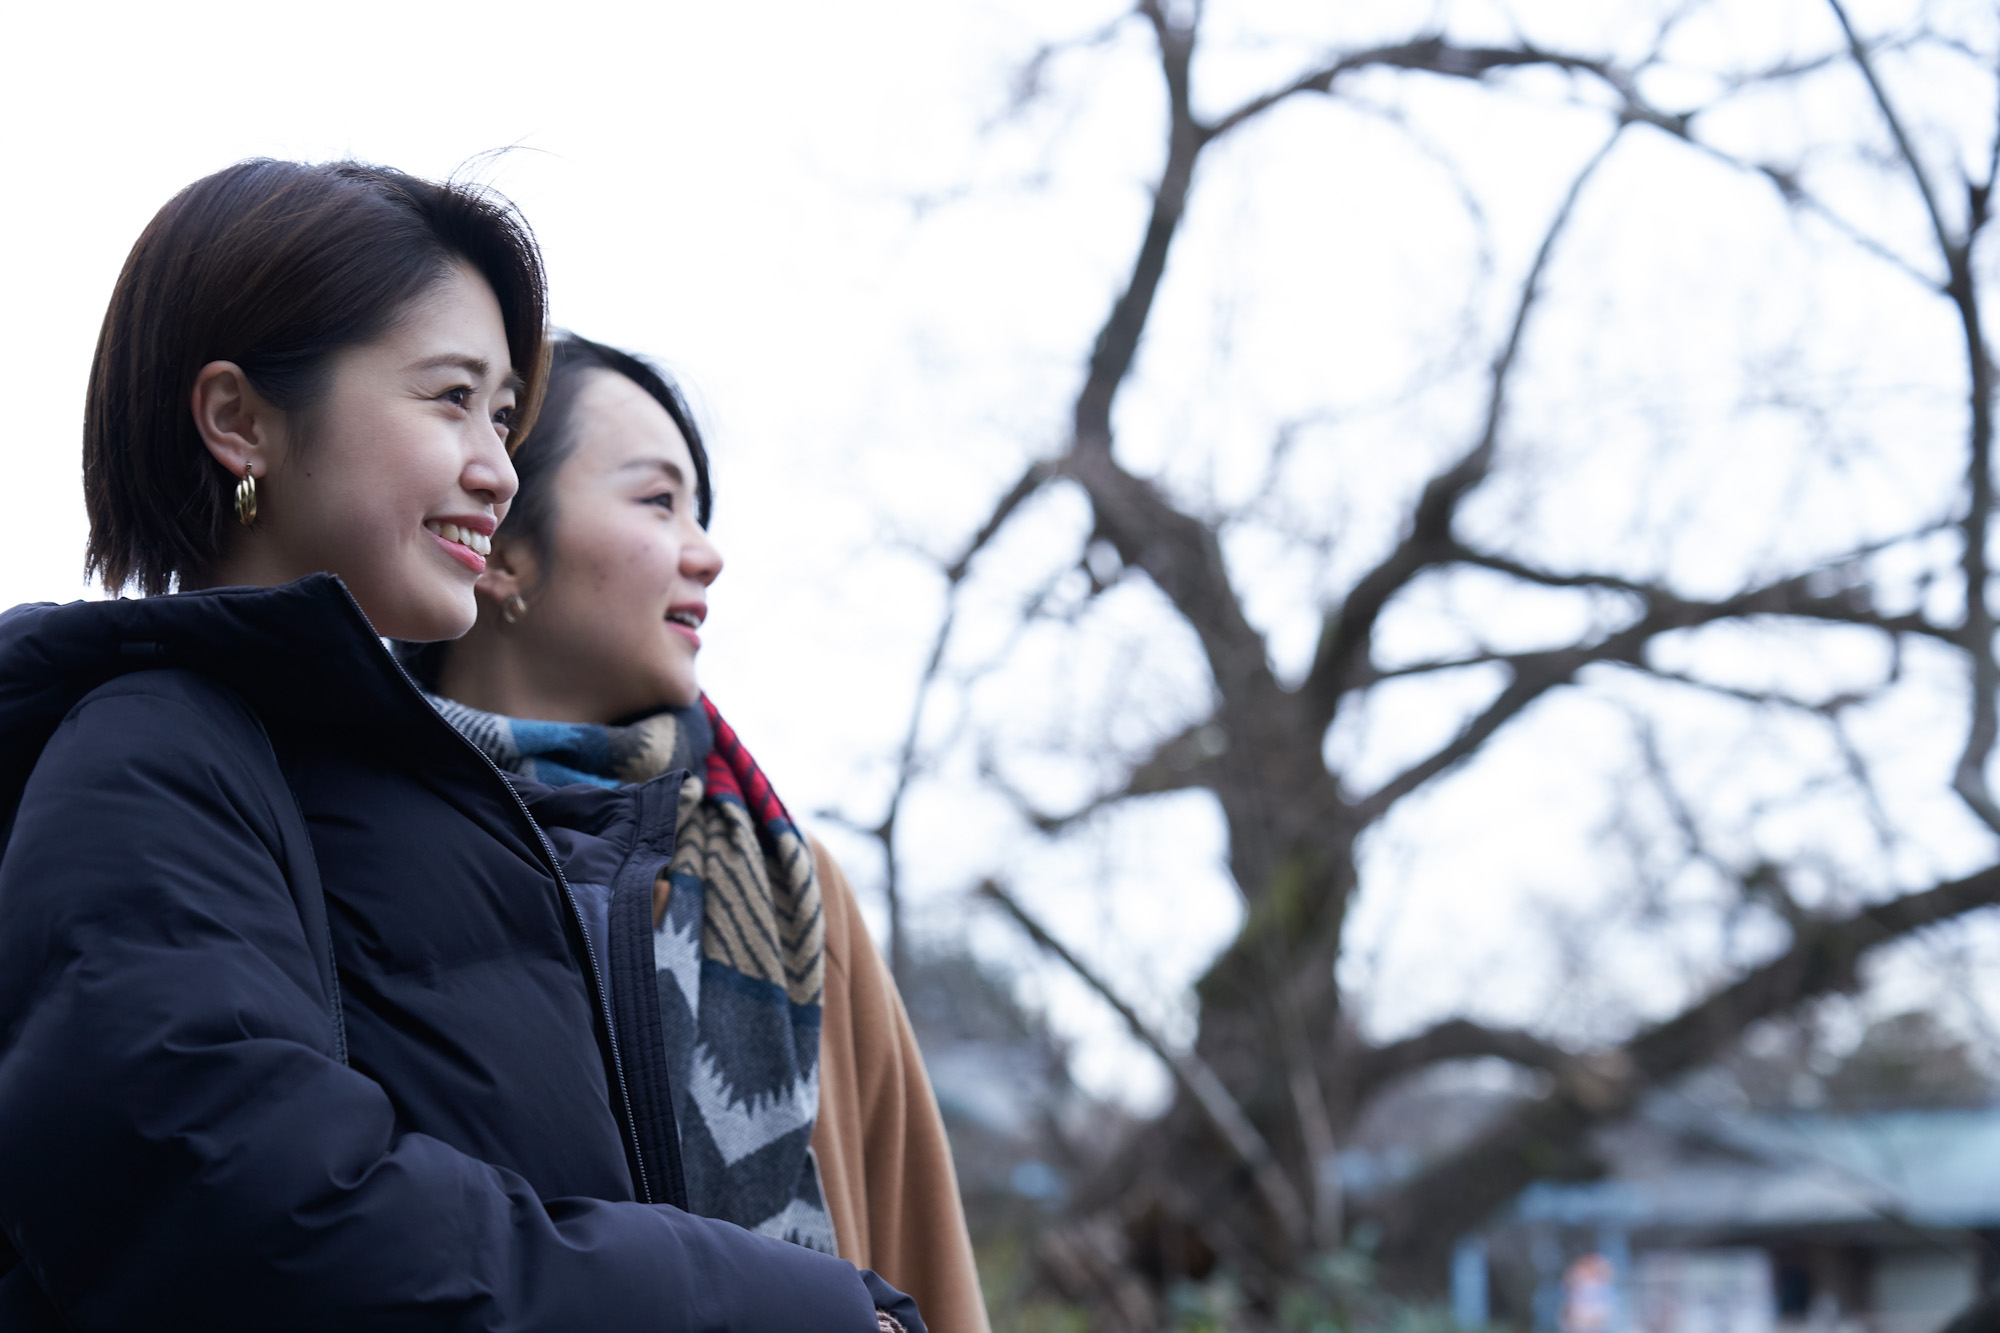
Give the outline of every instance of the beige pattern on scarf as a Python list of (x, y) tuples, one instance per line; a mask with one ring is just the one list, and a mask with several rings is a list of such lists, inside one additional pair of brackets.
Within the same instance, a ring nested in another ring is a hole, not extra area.
[(701, 939), (702, 955), (744, 975), (780, 987), (794, 1005), (819, 1005), (824, 995), (825, 923), (814, 858), (805, 840), (794, 831), (781, 834), (767, 860), (748, 811), (738, 802), (704, 803), (704, 781), (691, 775), (681, 788), (677, 843), (670, 865), (655, 886), (655, 922), (663, 921), (671, 889), (669, 876), (685, 872), (699, 877), (706, 886)]

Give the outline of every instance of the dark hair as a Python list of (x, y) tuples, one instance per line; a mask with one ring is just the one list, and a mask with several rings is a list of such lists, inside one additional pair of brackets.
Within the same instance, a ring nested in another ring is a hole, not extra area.
[(712, 514), (712, 492), (707, 451), (682, 391), (670, 376), (641, 357), (565, 332), (553, 339), (548, 380), (539, 427), (532, 443), (513, 455), (520, 486), (497, 536), (502, 540), (526, 542), (546, 563), (551, 554), (548, 537), (554, 520), (554, 476), (577, 448), (575, 413), (577, 400), (592, 371), (609, 371), (630, 380), (660, 404), (685, 438), (695, 467), (696, 517), (705, 529)]
[(395, 170), (353, 162), (313, 164), (257, 159), (236, 164), (185, 187), (156, 214), (128, 255), (104, 319), (88, 383), (83, 450), (85, 500), (91, 526), (85, 568), (114, 593), (134, 583), (150, 596), (213, 564), (223, 552), (235, 479), (205, 449), (189, 407), (199, 369), (216, 359), (237, 362), (261, 396), (283, 411), (309, 413), (324, 391), (331, 356), (387, 332), (402, 311), (460, 261), (482, 274), (498, 299), (513, 365), (526, 381), (512, 439), (517, 448), (534, 422), (546, 376), (546, 283), (538, 248), (525, 222), (509, 202), (475, 186), (427, 181)]

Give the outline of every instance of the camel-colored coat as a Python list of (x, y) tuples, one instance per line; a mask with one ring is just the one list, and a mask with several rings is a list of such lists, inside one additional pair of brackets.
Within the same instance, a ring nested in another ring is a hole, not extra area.
[(826, 972), (820, 1066), (820, 1103), (812, 1140), (841, 1257), (872, 1270), (914, 1297), (931, 1333), (988, 1333), (989, 1327), (943, 1123), (908, 1018), (887, 967), (865, 928), (850, 884), (824, 847), (813, 841), (826, 921)]

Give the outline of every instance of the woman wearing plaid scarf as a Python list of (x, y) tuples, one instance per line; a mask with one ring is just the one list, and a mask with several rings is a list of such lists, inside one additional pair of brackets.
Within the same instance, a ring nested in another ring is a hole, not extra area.
[(706, 530), (713, 502), (705, 445), (676, 386), (646, 362), (572, 335), (556, 341), (546, 401), (534, 437), (515, 457), (521, 487), (478, 588), (479, 621), (463, 639), (406, 657), (444, 715), (534, 795), (576, 785), (622, 788), (668, 780), (676, 786), (674, 853), (654, 885), (650, 980), (668, 1072), (664, 1101), (675, 1119), (688, 1208), (871, 1267), (915, 1297), (930, 1327), (943, 1333), (982, 1333), (987, 1325), (942, 1125), (894, 984), (863, 928), (847, 880), (821, 846), (803, 836), (737, 737), (697, 685), (696, 662), (711, 589), (724, 563)]

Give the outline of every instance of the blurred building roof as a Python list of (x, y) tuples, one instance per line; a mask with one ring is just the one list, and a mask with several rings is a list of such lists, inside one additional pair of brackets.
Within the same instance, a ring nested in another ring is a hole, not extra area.
[(1515, 1208), (1519, 1220), (1689, 1233), (2000, 1227), (2000, 1109), (1895, 1111), (1863, 1114), (1719, 1114), (1661, 1098), (1640, 1116), (1602, 1137), (1608, 1178), (1584, 1184), (1540, 1182), (1522, 1193)]

